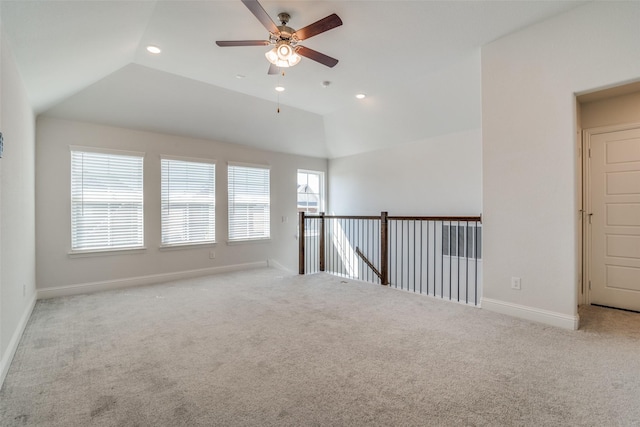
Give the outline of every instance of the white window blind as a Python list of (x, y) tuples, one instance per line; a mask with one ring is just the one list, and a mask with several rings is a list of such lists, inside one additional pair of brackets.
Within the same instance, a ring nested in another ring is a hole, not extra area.
[(208, 243), (215, 243), (215, 164), (162, 158), (161, 166), (162, 245), (170, 245)]
[(98, 250), (143, 247), (143, 156), (125, 155), (93, 152), (71, 151), (71, 214), (72, 250)]
[(270, 238), (270, 171), (266, 167), (237, 165), (229, 164), (228, 169), (228, 193), (229, 201), (228, 205), (229, 235), (229, 241), (264, 239)]

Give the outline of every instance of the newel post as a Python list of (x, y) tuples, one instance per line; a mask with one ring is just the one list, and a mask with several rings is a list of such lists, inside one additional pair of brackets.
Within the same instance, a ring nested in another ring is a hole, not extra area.
[(305, 272), (305, 211), (301, 211), (299, 214), (299, 237), (298, 235), (299, 243), (299, 274), (304, 276)]
[(382, 285), (389, 285), (388, 274), (388, 212), (382, 211), (380, 219), (380, 245), (381, 267), (380, 269)]
[(325, 219), (324, 217), (325, 213), (321, 211), (319, 221), (320, 219), (320, 225), (319, 248), (319, 271), (325, 271)]

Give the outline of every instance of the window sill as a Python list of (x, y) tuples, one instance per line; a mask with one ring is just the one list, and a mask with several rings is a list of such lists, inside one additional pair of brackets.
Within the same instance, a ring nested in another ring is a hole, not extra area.
[(216, 247), (216, 242), (205, 242), (201, 243), (197, 243), (177, 244), (171, 244), (158, 246), (160, 251), (170, 251), (177, 250), (194, 249), (212, 247)]
[(71, 251), (67, 253), (70, 258), (79, 258), (90, 257), (105, 256), (129, 254), (138, 254), (146, 252), (147, 248), (145, 247), (136, 247), (134, 248), (128, 248), (106, 249), (84, 250)]
[(227, 245), (231, 246), (236, 245), (248, 244), (259, 243), (269, 243), (271, 242), (271, 238), (265, 238), (261, 239), (251, 239), (235, 240), (227, 241)]

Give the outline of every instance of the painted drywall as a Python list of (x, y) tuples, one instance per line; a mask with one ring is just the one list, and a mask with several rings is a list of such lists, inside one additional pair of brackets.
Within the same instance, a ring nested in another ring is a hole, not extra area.
[(35, 227), (34, 212), (35, 208), (34, 195), (34, 122), (34, 116), (29, 104), (23, 83), (10, 48), (2, 37), (0, 65), (0, 129), (4, 138), (4, 152), (0, 164), (0, 341), (0, 385), (5, 374), (34, 303), (35, 293)]
[[(41, 116), (37, 121), (36, 164), (38, 172), (36, 182), (37, 265), (36, 274), (38, 291), (69, 286), (99, 284), (110, 283), (115, 286), (133, 278), (152, 277), (157, 281), (163, 277), (176, 278), (176, 273), (206, 271), (219, 267), (265, 262), (270, 258), (292, 271), (297, 271), (296, 173), (298, 168), (327, 171), (327, 161), (323, 159), (298, 156), (258, 150), (240, 145), (126, 129)], [(94, 256), (70, 256), (70, 145), (144, 152), (145, 251)], [(167, 155), (216, 160), (216, 243), (214, 247), (193, 247), (169, 250), (160, 248), (160, 155)], [(262, 164), (271, 166), (271, 241), (258, 242), (227, 245), (227, 161)], [(210, 251), (215, 251), (215, 259), (210, 259)]]
[(628, 94), (580, 104), (581, 108), (580, 116), (582, 128), (586, 129), (612, 125), (632, 123), (640, 123), (640, 91)]
[[(327, 149), (330, 158), (344, 157), (370, 151), (383, 149), (465, 130), (480, 128), (481, 107), (480, 76), (480, 50), (475, 50), (438, 70), (417, 78), (403, 88), (389, 86), (386, 93), (370, 93), (364, 100), (351, 100), (357, 107), (345, 108), (324, 116)], [(397, 78), (404, 79), (401, 69)]]
[[(483, 307), (527, 317), (570, 328), (577, 326), (578, 246), (578, 202), (579, 180), (577, 170), (578, 143), (575, 95), (635, 80), (640, 78), (640, 60), (637, 42), (640, 38), (640, 2), (593, 2), (483, 46), (482, 53), (482, 132), (484, 235), (484, 294)], [(521, 277), (522, 289), (518, 291), (510, 289), (512, 276)]]
[(481, 161), (481, 129), (476, 129), (426, 139), (421, 141), (357, 155), (331, 159), (329, 163), (329, 205), (335, 214), (370, 215), (386, 211), (393, 215), (478, 215), (482, 212), (481, 197), (482, 184)]

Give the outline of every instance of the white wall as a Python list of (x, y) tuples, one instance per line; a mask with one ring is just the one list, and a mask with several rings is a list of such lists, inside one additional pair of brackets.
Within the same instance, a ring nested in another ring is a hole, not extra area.
[(640, 123), (640, 91), (628, 94), (607, 98), (595, 101), (584, 103), (580, 105), (581, 109), (580, 113), (581, 125), (583, 129), (607, 126), (612, 125), (634, 123)]
[[(640, 78), (640, 57), (637, 50), (640, 37), (640, 2), (596, 2), (584, 5), (569, 12), (495, 41), (482, 49), (482, 106), (484, 242), (484, 294), (483, 307), (569, 328), (577, 327), (578, 245), (578, 192), (579, 184), (575, 94), (634, 80)], [(522, 291), (510, 290), (511, 276), (522, 277)]]
[(482, 213), (481, 133), (480, 128), (431, 138), (421, 141), (367, 153), (329, 160), (329, 209), (337, 214), (362, 215), (374, 215), (386, 210), (391, 215), (478, 215)]
[[(118, 128), (82, 122), (69, 121), (40, 116), (37, 122), (36, 163), (37, 245), (37, 288), (43, 296), (56, 295), (46, 290), (80, 284), (82, 290), (99, 289), (143, 283), (146, 277), (151, 282), (179, 277), (187, 273), (204, 274), (218, 268), (250, 263), (265, 262), (271, 258), (293, 271), (297, 271), (297, 241), (296, 174), (298, 168), (326, 171), (327, 161), (322, 159), (268, 152), (233, 144)], [(95, 256), (70, 257), (70, 145), (97, 147), (144, 152), (145, 249), (142, 253), (135, 253)], [(196, 247), (160, 251), (160, 155), (216, 159), (216, 247)], [(267, 242), (227, 245), (227, 160), (271, 165), (271, 240)], [(216, 259), (209, 259), (209, 250), (215, 250)], [(282, 222), (282, 216), (288, 217), (288, 222)]]
[(10, 49), (3, 37), (0, 49), (0, 129), (4, 137), (4, 153), (0, 163), (0, 371), (0, 385), (3, 380), (35, 301), (35, 247), (34, 196), (34, 116), (29, 104), (23, 84)]

